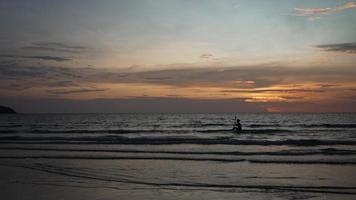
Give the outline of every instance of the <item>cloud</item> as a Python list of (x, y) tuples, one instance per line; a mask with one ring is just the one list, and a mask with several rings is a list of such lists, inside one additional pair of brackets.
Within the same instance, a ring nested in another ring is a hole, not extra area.
[(50, 61), (62, 62), (66, 61), (70, 61), (71, 59), (66, 57), (52, 56), (43, 55), (41, 56), (31, 56), (15, 55), (0, 55), (0, 59), (1, 57), (3, 58), (7, 58), (16, 59), (20, 58), (29, 59), (36, 59)]
[(356, 54), (356, 42), (352, 42), (354, 43), (343, 43), (333, 44), (317, 45), (316, 47), (322, 50), (327, 51), (341, 52), (345, 53)]
[(47, 66), (49, 65), (38, 66), (11, 64), (5, 64), (0, 66), (0, 78), (3, 80), (17, 80), (19, 83), (25, 80), (45, 85), (57, 80), (71, 81), (71, 84), (87, 83), (94, 84), (98, 83), (103, 84), (103, 83), (148, 84), (153, 84), (180, 87), (188, 87), (192, 86), (201, 87), (222, 87), (228, 89), (249, 89), (267, 87), (280, 84), (286, 84), (302, 82), (314, 82), (325, 83), (325, 80), (333, 80), (333, 82), (327, 82), (327, 84), (334, 84), (340, 81), (353, 81), (356, 69), (347, 67), (337, 68), (333, 67), (313, 68), (302, 67), (296, 68), (290, 68), (279, 66), (272, 67), (254, 66), (244, 67), (240, 66), (232, 67), (227, 67), (222, 71), (218, 71), (214, 68), (203, 67), (197, 68), (171, 69), (135, 72), (124, 72), (120, 70), (100, 68), (80, 67), (73, 68), (69, 67)]
[(10, 90), (23, 91), (29, 89), (33, 87), (33, 85), (20, 83), (15, 83), (9, 82), (1, 83), (0, 81), (1, 85), (0, 83), (0, 89), (5, 90)]
[(51, 56), (22, 56), (25, 58), (34, 59), (47, 60), (59, 62), (68, 61), (72, 60), (70, 59), (65, 57)]
[(340, 9), (343, 9), (356, 8), (356, 2), (349, 2), (345, 4), (341, 6), (340, 5)]
[[(223, 70), (218, 71), (213, 68), (200, 67), (202, 68), (169, 69), (152, 71), (132, 73), (133, 74), (128, 73), (126, 77), (116, 78), (115, 73), (109, 74), (108, 78), (115, 82), (136, 83), (145, 83), (166, 85), (177, 86), (189, 86), (193, 85), (200, 86), (226, 86), (230, 85), (232, 87), (238, 85), (243, 85), (247, 87), (251, 85), (261, 86), (264, 85), (268, 85), (275, 81), (269, 78), (263, 76), (260, 72), (258, 77), (252, 74), (259, 73), (252, 68), (244, 67), (230, 68)], [(253, 78), (254, 83), (257, 82), (256, 84), (244, 84), (247, 83), (252, 83), (251, 77)], [(242, 84), (236, 84), (236, 80), (242, 81)], [(97, 78), (99, 78), (103, 75), (96, 75)]]
[(106, 89), (87, 88), (79, 88), (75, 89), (63, 89), (49, 90), (46, 92), (53, 94), (69, 94), (82, 93), (95, 92), (99, 92), (106, 91)]
[[(61, 53), (81, 53), (84, 49), (85, 51), (86, 47), (82, 46), (67, 45), (67, 44), (56, 42), (39, 42), (37, 43), (33, 43), (29, 46), (22, 47), (24, 48), (22, 49), (31, 50), (32, 55), (28, 55), (28, 52), (25, 52), (18, 49), (15, 51), (18, 53), (9, 54), (11, 55), (6, 54), (0, 55), (0, 65), (1, 64), (5, 62), (9, 62), (9, 59), (16, 59), (17, 62), (24, 61), (18, 59), (30, 59), (41, 60), (50, 61), (61, 62), (72, 61), (74, 57), (61, 56), (57, 56), (58, 52)], [(45, 51), (45, 56), (43, 52), (36, 52), (39, 51)], [(2, 57), (3, 59), (2, 61), (1, 59)]]
[(78, 84), (77, 84), (72, 81), (64, 80), (66, 81), (58, 81), (48, 82), (47, 86), (50, 87), (69, 87), (78, 86)]
[(321, 16), (321, 15), (325, 15), (341, 11), (347, 9), (351, 9), (356, 8), (356, 2), (350, 2), (336, 7), (318, 8), (295, 8), (293, 13), (291, 15), (298, 16), (308, 17), (309, 20), (313, 20)]
[[(136, 72), (122, 71), (122, 69), (81, 67), (63, 67), (44, 65), (36, 66), (17, 64), (0, 65), (0, 85), (5, 86), (0, 88), (0, 96), (22, 95), (47, 97), (53, 95), (57, 98), (71, 94), (88, 98), (95, 98), (99, 95), (108, 98), (127, 98), (148, 94), (149, 96), (162, 97), (169, 95), (179, 95), (183, 97), (206, 98), (218, 98), (222, 99), (238, 97), (250, 102), (295, 101), (299, 99), (288, 99), (283, 96), (317, 97), (322, 98), (332, 95), (340, 94), (338, 98), (351, 92), (344, 90), (349, 88), (354, 85), (354, 76), (356, 69), (351, 67), (319, 67), (311, 68), (305, 67), (291, 68), (280, 66), (269, 67), (259, 66), (247, 66), (225, 67), (223, 71), (219, 71), (215, 68), (207, 67), (157, 70)], [(349, 87), (327, 87), (331, 84), (344, 85), (348, 83)], [(319, 84), (328, 84), (325, 88)], [(17, 92), (16, 88), (24, 88)], [(26, 90), (29, 86), (32, 89)], [(304, 100), (309, 101), (310, 97)], [(306, 83), (313, 83), (312, 85)]]
[(277, 92), (278, 93), (291, 93), (308, 92), (314, 92), (312, 93), (319, 92), (324, 92), (324, 90), (314, 89), (232, 89), (230, 90), (221, 90), (221, 92), (228, 93), (263, 93)]
[(145, 79), (149, 80), (158, 81), (162, 81), (171, 79), (171, 77), (146, 77)]
[(86, 47), (82, 46), (78, 46), (68, 45), (63, 43), (55, 42), (38, 42), (36, 43), (32, 43), (32, 45), (23, 47), (23, 48), (28, 50), (45, 51), (63, 52), (68, 53), (79, 53), (86, 49)]
[[(327, 101), (335, 101), (339, 99), (343, 99), (350, 94), (354, 94), (353, 90), (346, 90), (354, 87), (354, 76), (356, 69), (351, 67), (319, 67), (311, 68), (305, 67), (291, 68), (280, 66), (269, 67), (259, 66), (245, 66), (225, 67), (223, 71), (207, 67), (157, 70), (153, 71), (130, 72), (113, 69), (82, 67), (64, 67), (44, 65), (38, 66), (6, 63), (0, 65), (0, 96), (4, 97), (17, 96), (22, 99), (21, 95), (35, 96), (33, 91), (38, 92), (36, 98), (43, 97), (68, 98), (68, 95), (87, 96), (92, 99), (98, 97), (97, 93), (106, 98), (127, 98), (116, 101), (123, 103), (118, 106), (118, 111), (139, 112), (139, 108), (146, 113), (156, 109), (169, 112), (181, 112), (188, 110), (183, 104), (197, 112), (209, 111), (214, 112), (232, 111), (236, 107), (236, 111), (242, 110), (247, 106), (251, 107), (245, 111), (251, 112), (266, 108), (257, 106), (273, 102), (301, 102), (312, 101), (311, 97), (317, 97), (318, 102), (325, 98), (333, 98)], [(216, 99), (209, 101), (189, 100), (185, 97), (209, 99)], [(238, 104), (223, 99), (235, 98)], [(219, 108), (223, 105), (227, 107), (215, 110), (210, 108), (214, 106)], [(282, 104), (272, 106), (278, 107), (282, 105), (281, 110), (288, 109)], [(62, 112), (56, 106), (47, 108)], [(96, 112), (96, 109), (88, 109), (92, 112)], [(149, 97), (142, 98), (147, 93)], [(114, 110), (107, 109), (109, 113)], [(182, 95), (179, 99), (176, 95)], [(74, 110), (81, 112), (79, 108)], [(165, 89), (160, 92), (161, 87)], [(112, 91), (117, 92), (112, 95)], [(103, 105), (99, 101), (98, 105)]]
[(297, 16), (309, 16), (321, 14), (327, 14), (334, 11), (334, 9), (332, 8), (304, 8), (306, 9), (298, 8), (293, 9), (295, 10), (295, 11), (294, 15)]
[(75, 79), (75, 81), (79, 79), (82, 73), (78, 72), (73, 69), (67, 67), (51, 66), (46, 65), (34, 66), (29, 65), (11, 64), (6, 65), (4, 64), (0, 66), (0, 80), (3, 82), (10, 82), (14, 81), (18, 84), (28, 85), (30, 81), (31, 86), (36, 86), (40, 85), (45, 86), (57, 80), (66, 80), (70, 81)]
[(319, 84), (320, 87), (325, 88), (329, 88), (339, 86), (337, 84), (333, 84), (323, 83), (324, 84)]
[(299, 96), (281, 96), (281, 98), (291, 100), (301, 100), (305, 99), (305, 97)]
[(208, 59), (213, 57), (213, 55), (209, 53), (204, 53), (206, 54), (203, 54), (199, 57), (203, 59)]
[[(90, 79), (92, 78), (120, 83), (145, 83), (165, 85), (184, 87), (188, 86), (209, 87), (240, 88), (255, 88), (268, 87), (273, 85), (303, 82), (316, 82), (325, 83), (325, 80), (344, 81), (349, 80), (353, 80), (352, 75), (356, 70), (354, 69), (345, 67), (341, 68), (328, 67), (318, 68), (305, 68), (301, 67), (297, 68), (290, 68), (279, 66), (274, 67), (252, 66), (247, 67), (229, 67), (222, 71), (218, 71), (213, 68), (197, 68), (175, 69), (160, 70), (144, 72), (130, 73), (125, 77), (118, 78), (115, 72), (109, 73), (96, 73), (85, 76)], [(147, 79), (147, 77), (156, 77), (153, 79)], [(253, 84), (245, 84), (248, 83), (252, 83), (253, 80)]]

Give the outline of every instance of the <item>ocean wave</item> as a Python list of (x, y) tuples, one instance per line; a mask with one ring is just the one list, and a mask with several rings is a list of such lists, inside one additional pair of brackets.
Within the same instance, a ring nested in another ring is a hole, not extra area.
[(0, 133), (6, 134), (6, 133), (10, 134), (11, 133), (24, 133), (45, 134), (82, 134), (80, 133), (87, 134), (95, 133), (102, 134), (100, 133), (116, 134), (120, 134), (141, 133), (178, 133), (187, 132), (187, 130), (174, 130), (154, 129), (141, 129), (143, 130), (135, 129), (101, 129), (97, 130), (85, 129), (66, 129), (62, 130), (48, 129), (35, 129), (31, 130), (0, 130)]
[(257, 159), (255, 160), (249, 160), (247, 161), (251, 163), (262, 164), (319, 164), (336, 165), (356, 165), (356, 161), (342, 160), (267, 160)]
[(38, 156), (0, 156), (0, 159), (76, 159), (81, 160), (79, 159), (98, 160), (168, 160), (189, 161), (201, 161), (222, 162), (242, 162), (247, 160), (245, 159), (234, 159), (214, 158), (210, 158), (188, 157), (172, 157), (156, 156), (152, 157), (146, 156), (139, 157), (135, 156), (86, 156), (68, 155), (70, 156), (64, 155), (42, 155)]
[(233, 132), (232, 128), (228, 129), (211, 129), (199, 130), (195, 130), (196, 132), (203, 133), (210, 133), (225, 132)]
[(356, 128), (356, 124), (328, 124), (322, 123), (324, 124), (284, 124), (286, 125), (278, 124), (247, 124), (246, 127), (254, 128), (267, 127), (281, 127), (302, 128)]
[(64, 148), (66, 149), (58, 148), (46, 148), (24, 147), (0, 147), (0, 150), (18, 150), (35, 151), (39, 151), (70, 152), (88, 152), (111, 153), (128, 153), (151, 154), (166, 154), (189, 155), (223, 155), (246, 156), (299, 156), (322, 155), (356, 155), (356, 150), (351, 150), (331, 148), (316, 149), (298, 150), (294, 150), (268, 151), (251, 152), (233, 151), (222, 152), (220, 151), (174, 151), (152, 150), (137, 150), (115, 149), (92, 149)]
[[(245, 129), (241, 131), (241, 134), (265, 134), (278, 133), (282, 133), (293, 132), (292, 130), (284, 129)], [(232, 128), (228, 129), (215, 129), (199, 130), (195, 130), (196, 132), (205, 133), (209, 133), (226, 132), (233, 132)]]
[(356, 128), (356, 124), (304, 124), (299, 126), (302, 126), (300, 127), (309, 128)]
[[(291, 127), (310, 128), (356, 128), (356, 124), (292, 124), (294, 125), (288, 124), (283, 125), (281, 124), (245, 124), (245, 127), (254, 128), (273, 127)], [(189, 127), (189, 128), (210, 127), (222, 126), (227, 127), (231, 127), (234, 125), (231, 123), (207, 123), (205, 124), (185, 124), (173, 126), (174, 127), (180, 128)]]
[(281, 125), (279, 124), (249, 124), (251, 125), (247, 125), (247, 127), (255, 128), (262, 127), (281, 127)]
[(0, 130), (0, 134), (6, 134), (19, 133), (19, 131), (17, 130)]
[(215, 145), (219, 144), (224, 145), (260, 145), (264, 146), (275, 145), (302, 146), (309, 146), (332, 145), (356, 145), (356, 140), (328, 140), (306, 139), (297, 139), (275, 140), (241, 140), (228, 137), (207, 138), (191, 137), (142, 137), (130, 138), (122, 136), (106, 135), (107, 136), (103, 136), (67, 137), (61, 137), (57, 136), (49, 137), (35, 137), (13, 136), (6, 136), (0, 137), (0, 143), (13, 143), (40, 144), (111, 144), (123, 144), (146, 145), (162, 145), (185, 144)]
[(176, 128), (195, 128), (208, 127), (225, 126), (232, 126), (232, 124), (230, 123), (187, 123), (185, 124), (173, 125), (169, 127)]
[(344, 160), (327, 160), (323, 159), (315, 160), (300, 160), (284, 159), (286, 160), (278, 159), (256, 159), (234, 158), (214, 158), (192, 157), (181, 157), (159, 156), (108, 156), (100, 155), (102, 156), (70, 155), (38, 155), (34, 156), (30, 155), (28, 156), (0, 156), (0, 159), (69, 159), (74, 160), (72, 159), (79, 160), (164, 160), (187, 161), (197, 161), (220, 162), (247, 162), (257, 164), (298, 164), (311, 165), (315, 164), (336, 165), (356, 165), (356, 161)]
[[(171, 133), (175, 134), (184, 133), (189, 133), (193, 132), (200, 133), (233, 133), (232, 127), (227, 129), (101, 129), (97, 130), (85, 129), (66, 129), (62, 130), (48, 129), (33, 129), (25, 130), (27, 129), (21, 130), (23, 129), (17, 130), (0, 130), (0, 134), (26, 133), (41, 134), (100, 134), (104, 133), (111, 134), (119, 134), (142, 133), (164, 133), (168, 134)], [(292, 130), (284, 129), (246, 129), (242, 130), (241, 134), (265, 134), (282, 133), (286, 133), (293, 132)]]
[(0, 128), (14, 128), (21, 127), (24, 125), (18, 124), (6, 124), (4, 125), (0, 125)]
[(79, 130), (74, 129), (72, 130), (31, 130), (30, 133), (112, 133), (119, 134), (138, 133), (144, 133), (157, 132), (161, 132), (164, 130), (158, 130), (154, 129), (150, 130), (144, 130), (126, 129), (110, 129), (92, 130), (85, 129)]

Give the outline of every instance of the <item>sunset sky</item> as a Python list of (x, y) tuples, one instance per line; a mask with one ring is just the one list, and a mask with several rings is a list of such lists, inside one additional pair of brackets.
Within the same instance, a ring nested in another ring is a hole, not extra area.
[(0, 104), (14, 107), (21, 112), (356, 112), (356, 1), (330, 0), (163, 0), (112, 0), (100, 1), (80, 0), (68, 1), (62, 0), (46, 1), (0, 0)]

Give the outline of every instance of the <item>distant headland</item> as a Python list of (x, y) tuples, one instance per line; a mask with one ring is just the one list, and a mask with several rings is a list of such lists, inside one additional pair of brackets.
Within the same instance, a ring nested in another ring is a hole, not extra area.
[(0, 114), (14, 114), (17, 112), (15, 110), (9, 107), (3, 106), (0, 105)]

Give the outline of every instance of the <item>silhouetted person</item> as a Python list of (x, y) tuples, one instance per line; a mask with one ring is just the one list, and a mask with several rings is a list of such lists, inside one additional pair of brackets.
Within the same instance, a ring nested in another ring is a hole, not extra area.
[(239, 118), (238, 120), (236, 116), (235, 115), (235, 120), (233, 130), (238, 133), (240, 133), (242, 131), (242, 127)]

